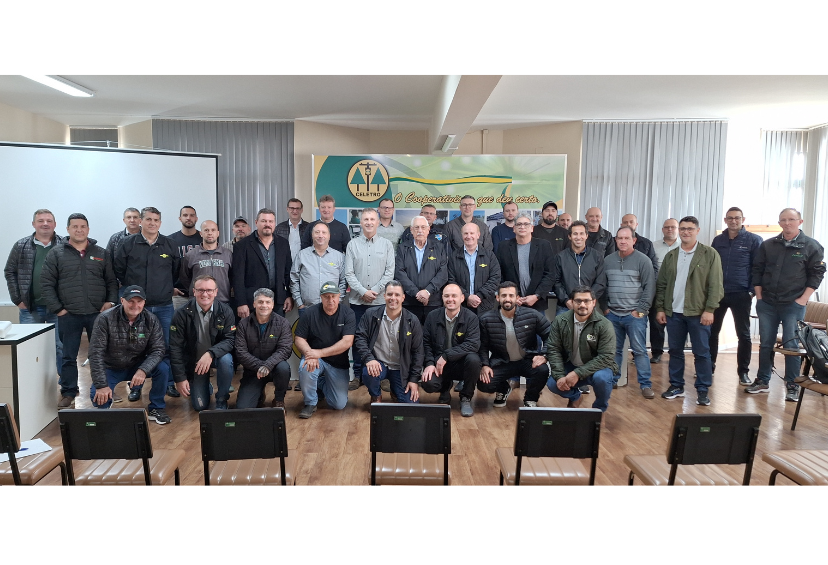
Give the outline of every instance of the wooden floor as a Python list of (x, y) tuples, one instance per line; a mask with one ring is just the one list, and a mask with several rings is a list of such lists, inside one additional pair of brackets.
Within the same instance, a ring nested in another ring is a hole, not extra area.
[[(608, 411), (604, 414), (596, 481), (597, 485), (626, 485), (629, 470), (622, 461), (626, 454), (660, 454), (666, 451), (667, 436), (675, 413), (759, 413), (763, 417), (751, 485), (767, 485), (771, 468), (760, 459), (764, 452), (781, 449), (827, 449), (828, 398), (810, 392), (806, 394), (796, 432), (789, 431), (796, 404), (784, 400), (784, 382), (774, 376), (769, 394), (747, 395), (738, 383), (735, 353), (724, 351), (719, 354), (710, 407), (697, 407), (693, 382), (692, 355), (688, 355), (686, 397), (667, 401), (658, 397), (668, 386), (666, 353), (662, 364), (652, 365), (656, 399), (646, 401), (641, 395), (631, 369), (631, 385), (613, 391)], [(301, 392), (289, 391), (286, 396), (288, 441), (291, 457), (298, 457), (297, 485), (367, 485), (369, 480), (369, 396), (365, 387), (351, 392), (347, 408), (338, 412), (325, 408), (324, 401), (311, 419), (303, 421), (296, 416), (303, 405)], [(460, 418), (457, 393), (452, 397), (452, 451), (449, 464), (453, 485), (498, 485), (498, 469), (494, 455), (495, 448), (513, 446), (517, 407), (522, 406), (523, 392), (522, 388), (512, 393), (505, 408), (493, 408), (493, 395), (476, 393), (472, 403), (476, 414), (471, 418)], [(150, 422), (153, 446), (157, 448), (182, 448), (188, 456), (181, 470), (182, 485), (202, 485), (203, 477), (197, 414), (189, 405), (189, 399), (167, 397), (167, 410), (173, 422), (163, 426)], [(90, 381), (88, 366), (80, 369), (81, 394), (76, 401), (76, 408), (90, 408), (88, 393)], [(53, 446), (60, 448), (60, 435), (56, 419), (37, 436)], [(147, 406), (148, 385), (140, 402), (129, 403), (124, 382), (117, 389), (125, 401), (114, 408)], [(565, 400), (544, 389), (538, 406), (563, 407)], [(61, 484), (59, 474), (55, 471), (39, 484), (45, 485)], [(425, 394), (420, 401), (426, 403), (436, 402), (437, 394)], [(750, 377), (755, 377), (757, 355), (755, 345)], [(742, 466), (731, 469), (734, 477), (741, 480)], [(584, 407), (588, 407), (595, 398), (592, 394), (585, 396)], [(238, 372), (233, 379), (237, 389), (240, 376)], [(268, 385), (268, 403), (272, 396), (272, 385)], [(85, 359), (85, 343), (78, 358)], [(235, 396), (233, 392), (229, 406), (234, 407)], [(789, 483), (781, 477), (778, 484)]]

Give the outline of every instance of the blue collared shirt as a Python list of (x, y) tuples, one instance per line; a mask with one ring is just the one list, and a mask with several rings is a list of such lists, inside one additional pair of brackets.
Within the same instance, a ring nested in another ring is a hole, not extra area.
[(423, 261), (424, 254), (425, 248), (429, 242), (427, 240), (421, 249), (417, 247), (416, 240), (414, 243), (415, 255), (418, 274), (420, 272)]
[(475, 278), (476, 264), (478, 253), (478, 247), (475, 248), (474, 252), (470, 254), (464, 246), (464, 253), (465, 261), (467, 265), (469, 272), (469, 293), (474, 295), (474, 286)]

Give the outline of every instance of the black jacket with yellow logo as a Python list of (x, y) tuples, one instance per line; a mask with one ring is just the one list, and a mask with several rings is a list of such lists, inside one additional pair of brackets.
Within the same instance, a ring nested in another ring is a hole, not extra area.
[(171, 305), (174, 285), (179, 276), (180, 262), (178, 249), (174, 241), (159, 233), (156, 240), (151, 246), (140, 232), (126, 237), (115, 255), (114, 271), (116, 276), (123, 286), (138, 285), (143, 288), (147, 296), (146, 307)]
[(421, 303), (414, 298), (420, 290), (427, 290), (430, 294), (427, 306), (438, 306), (442, 304), (441, 291), (448, 279), (445, 246), (433, 239), (428, 238), (425, 245), (422, 262), (418, 269), (414, 240), (400, 243), (397, 248), (395, 260), (395, 279), (402, 284), (405, 295), (404, 305), (418, 305)]
[[(191, 298), (184, 306), (175, 311), (172, 320), (170, 331), (170, 359), (173, 378), (175, 382), (183, 382), (194, 375), (199, 336), (198, 330), (200, 310), (195, 298)], [(234, 351), (235, 340), (235, 319), (231, 307), (215, 299), (212, 308), (212, 313), (209, 320), (210, 330), (210, 342), (211, 346), (208, 350), (214, 360)]]

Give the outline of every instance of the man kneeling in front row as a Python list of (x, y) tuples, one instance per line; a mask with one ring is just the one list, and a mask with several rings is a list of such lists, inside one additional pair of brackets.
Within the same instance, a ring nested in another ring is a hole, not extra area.
[(216, 300), (218, 289), (216, 280), (211, 275), (203, 275), (196, 278), (193, 284), (194, 298), (190, 298), (184, 306), (175, 311), (170, 328), (170, 356), (172, 372), (177, 391), (185, 397), (191, 397), (192, 409), (199, 411), (209, 408), (211, 398), (210, 368), (216, 367), (218, 389), (215, 406), (217, 410), (227, 409), (234, 369), (232, 354), (235, 340), (235, 319), (229, 306)]
[(615, 361), (615, 333), (612, 323), (595, 310), (596, 298), (590, 286), (576, 286), (570, 293), (573, 309), (557, 316), (553, 322), (547, 345), (547, 358), (551, 371), (547, 386), (551, 392), (568, 399), (567, 407), (578, 408), (582, 401), (582, 394), (578, 387), (591, 384), (597, 397), (591, 406), (606, 412), (612, 389), (613, 375), (619, 371)]
[(303, 419), (310, 418), (316, 410), (320, 398), (326, 399), (329, 407), (338, 410), (343, 409), (347, 403), (349, 379), (349, 366), (348, 351), (354, 343), (355, 325), (355, 316), (353, 310), (340, 302), (340, 289), (337, 282), (329, 281), (322, 285), (320, 292), (321, 302), (305, 309), (305, 314), (300, 317), (295, 333), (295, 345), (302, 355), (299, 366), (299, 380), (305, 404), (299, 415)]
[(413, 403), (419, 400), (419, 383), (422, 371), (423, 355), (422, 328), (416, 316), (401, 306), (405, 297), (402, 285), (399, 281), (393, 280), (387, 283), (384, 292), (385, 304), (368, 309), (363, 316), (355, 335), (355, 346), (363, 362), (362, 381), (368, 389), (372, 402), (381, 402), (381, 380), (388, 379), (392, 395), (400, 402)]
[(155, 315), (144, 309), (146, 297), (142, 286), (132, 285), (126, 287), (120, 300), (121, 304), (102, 313), (96, 318), (89, 344), (89, 354), (92, 383), (89, 393), (95, 408), (110, 408), (112, 401), (112, 391), (120, 381), (130, 380), (130, 387), (140, 387), (148, 377), (152, 379), (152, 386), (149, 395), (148, 418), (162, 425), (171, 421), (165, 410), (165, 394), (170, 377), (169, 363), (164, 358), (166, 347), (161, 324)]

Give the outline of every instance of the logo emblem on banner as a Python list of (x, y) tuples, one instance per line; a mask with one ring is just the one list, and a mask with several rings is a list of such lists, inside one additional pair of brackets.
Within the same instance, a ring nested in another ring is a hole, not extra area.
[(389, 177), (388, 172), (382, 164), (374, 160), (368, 159), (363, 159), (354, 164), (349, 171), (347, 178), (348, 187), (353, 196), (364, 202), (373, 202), (380, 199), (388, 189)]

